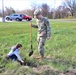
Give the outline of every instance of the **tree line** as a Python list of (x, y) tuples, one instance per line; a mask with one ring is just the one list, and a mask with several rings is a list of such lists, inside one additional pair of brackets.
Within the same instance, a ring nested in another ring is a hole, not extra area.
[[(53, 19), (64, 18), (76, 18), (76, 0), (65, 0), (61, 3), (63, 4), (56, 8), (51, 8), (48, 4), (44, 3), (41, 5), (33, 4), (31, 5), (31, 9), (27, 9), (19, 11), (17, 10), (15, 10), (11, 7), (7, 8), (9, 7), (5, 7), (6, 10), (4, 12), (5, 16), (8, 15), (15, 13), (23, 13), (28, 15), (34, 17), (33, 14), (36, 9), (39, 8), (42, 10), (42, 15), (49, 18), (49, 19)], [(0, 15), (2, 18), (2, 14), (0, 10)]]

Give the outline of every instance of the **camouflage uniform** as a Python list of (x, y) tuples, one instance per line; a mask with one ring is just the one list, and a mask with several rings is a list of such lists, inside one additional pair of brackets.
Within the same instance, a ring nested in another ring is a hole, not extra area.
[(47, 37), (50, 37), (51, 31), (50, 23), (49, 23), (48, 19), (42, 16), (41, 17), (40, 19), (37, 19), (38, 32), (37, 36), (38, 48), (39, 52), (42, 57), (44, 57), (44, 45)]

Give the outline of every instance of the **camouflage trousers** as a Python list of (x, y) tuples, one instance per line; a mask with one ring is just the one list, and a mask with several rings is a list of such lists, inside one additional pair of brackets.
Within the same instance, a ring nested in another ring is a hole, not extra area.
[(39, 52), (42, 57), (44, 57), (44, 47), (46, 39), (46, 37), (37, 37), (38, 49)]

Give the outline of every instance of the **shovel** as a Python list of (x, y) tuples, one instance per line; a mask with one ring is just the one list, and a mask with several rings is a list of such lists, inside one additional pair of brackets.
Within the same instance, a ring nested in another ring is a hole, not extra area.
[(32, 40), (32, 22), (30, 22), (30, 41), (31, 51), (29, 52), (29, 56), (33, 55), (33, 51)]

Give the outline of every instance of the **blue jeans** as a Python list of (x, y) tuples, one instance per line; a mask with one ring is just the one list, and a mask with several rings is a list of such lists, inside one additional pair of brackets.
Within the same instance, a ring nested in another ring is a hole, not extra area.
[(14, 61), (18, 60), (17, 59), (17, 56), (14, 54), (8, 57)]

